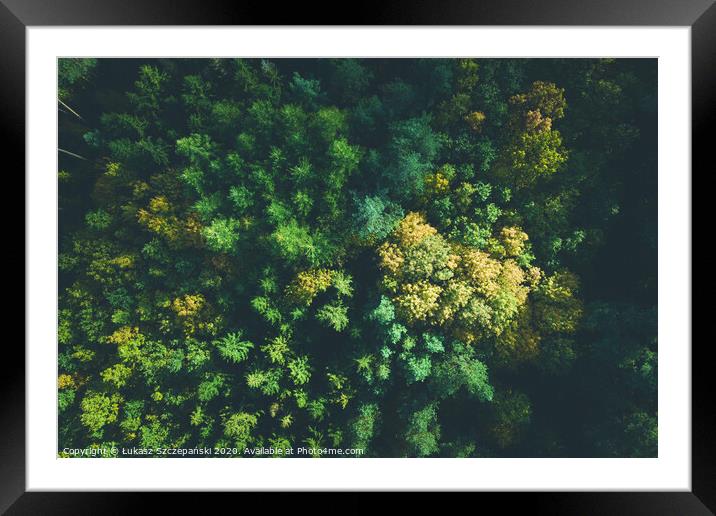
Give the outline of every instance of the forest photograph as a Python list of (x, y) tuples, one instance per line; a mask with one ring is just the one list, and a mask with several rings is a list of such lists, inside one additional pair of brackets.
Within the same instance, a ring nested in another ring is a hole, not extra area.
[(657, 59), (457, 58), (58, 58), (58, 142), (57, 383), (58, 457), (353, 458), (658, 457), (657, 325)]

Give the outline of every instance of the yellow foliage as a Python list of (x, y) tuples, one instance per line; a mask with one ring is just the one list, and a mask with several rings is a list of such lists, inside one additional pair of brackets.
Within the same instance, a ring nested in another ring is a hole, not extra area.
[(498, 356), (506, 363), (517, 363), (535, 360), (539, 355), (541, 337), (532, 323), (532, 308), (530, 303), (526, 303), (519, 312), (518, 315), (496, 342), (495, 345)]
[(89, 362), (93, 360), (95, 356), (95, 352), (81, 346), (74, 346), (73, 349), (72, 357), (82, 362)]
[(579, 289), (579, 280), (576, 275), (568, 271), (564, 270), (558, 272), (546, 279), (541, 286), (541, 291), (551, 299), (556, 300), (565, 300), (572, 297)]
[(150, 200), (149, 205), (149, 209), (154, 213), (165, 213), (171, 211), (171, 206), (166, 197), (162, 196), (156, 196)]
[(329, 288), (333, 279), (335, 272), (327, 269), (313, 269), (299, 272), (296, 277), (286, 289), (287, 296), (293, 301), (307, 306), (311, 304), (315, 296)]
[(381, 261), (381, 266), (385, 269), (394, 274), (399, 270), (404, 261), (404, 255), (398, 246), (392, 243), (386, 242), (379, 247), (378, 251)]
[(540, 81), (536, 81), (532, 85), (529, 91), (526, 93), (515, 95), (510, 98), (510, 103), (521, 108), (529, 116), (535, 119), (544, 117), (544, 120), (555, 120), (563, 118), (566, 106), (566, 102), (564, 98), (564, 89), (558, 87), (552, 83)]
[(419, 321), (426, 321), (435, 311), (438, 307), (438, 299), (442, 291), (440, 286), (424, 281), (415, 282), (402, 285), (402, 294), (398, 296), (394, 299), (398, 312), (403, 316), (408, 323), (413, 324)]
[(135, 263), (135, 257), (131, 255), (121, 255), (111, 260), (110, 263), (119, 267), (123, 269), (133, 268)]
[(552, 126), (552, 119), (549, 117), (543, 117), (541, 112), (538, 110), (529, 110), (525, 115), (525, 129), (528, 131), (549, 131)]
[(482, 251), (470, 248), (462, 248), (460, 251), (460, 271), (471, 283), (477, 292), (487, 297), (494, 298), (499, 290), (500, 286), (498, 280), (501, 270), (501, 265), (499, 261), (490, 257), (490, 255)]
[(518, 227), (504, 227), (501, 231), (500, 236), (507, 256), (517, 256), (521, 254), (524, 248), (524, 244), (528, 239), (528, 235)]
[(462, 208), (464, 209), (469, 207), (473, 200), (473, 196), (477, 189), (474, 185), (468, 182), (463, 181), (455, 188), (452, 196), (451, 197), (454, 202)]
[(394, 230), (394, 235), (398, 243), (402, 247), (409, 247), (417, 244), (428, 236), (437, 234), (437, 230), (428, 224), (423, 215), (415, 212), (412, 212), (407, 214)]
[(466, 306), (475, 293), (475, 289), (466, 281), (458, 279), (459, 280), (449, 281), (443, 290), (441, 298), (442, 303), (438, 307), (434, 315), (435, 322), (439, 325), (443, 325), (455, 318), (458, 312)]
[(131, 369), (122, 363), (118, 363), (113, 366), (109, 367), (102, 371), (100, 375), (105, 382), (113, 384), (115, 387), (120, 388), (126, 384), (132, 373)]
[(347, 406), (350, 400), (351, 396), (346, 393), (341, 393), (337, 400), (337, 402), (341, 407), (342, 409), (346, 409)]
[(111, 343), (119, 345), (126, 344), (130, 342), (138, 339), (140, 335), (138, 327), (123, 326), (117, 330), (111, 335), (106, 339)]
[(269, 412), (272, 418), (275, 418), (279, 411), (281, 407), (279, 403), (275, 402), (273, 403), (272, 403), (270, 407)]
[(165, 196), (156, 196), (149, 201), (148, 209), (142, 208), (136, 211), (138, 222), (152, 232), (164, 237), (172, 247), (190, 246), (197, 247), (202, 246), (202, 226), (195, 214), (189, 214), (185, 220), (171, 213), (172, 207)]
[(502, 262), (502, 269), (498, 280), (503, 290), (508, 292), (514, 296), (520, 306), (524, 304), (530, 289), (525, 285), (526, 277), (525, 271), (513, 260), (509, 259)]
[(184, 222), (184, 231), (182, 237), (183, 242), (194, 247), (200, 247), (202, 244), (202, 226), (201, 224), (194, 214), (190, 214)]
[[(529, 292), (538, 279), (533, 278), (540, 270), (523, 269), (514, 260), (506, 258), (503, 251), (494, 256), (487, 252), (457, 244), (450, 244), (420, 214), (410, 213), (401, 221), (388, 240), (378, 250), (384, 275), (382, 282), (384, 288), (391, 297), (402, 320), (408, 325), (423, 324), (445, 327), (456, 337), (468, 343), (488, 337), (498, 337), (517, 315), (521, 307), (526, 303)], [(508, 228), (502, 234), (511, 253), (520, 251), (528, 236), (518, 228)]]
[(535, 288), (539, 284), (542, 279), (544, 275), (542, 270), (536, 266), (532, 266), (527, 269), (527, 281), (531, 288)]
[(479, 78), (477, 72), (479, 68), (479, 64), (473, 59), (458, 59), (458, 74), (457, 72), (458, 89), (466, 91), (471, 91), (477, 83)]
[(449, 179), (439, 171), (435, 173), (427, 175), (424, 180), (426, 188), (428, 194), (442, 194), (448, 191), (449, 187)]
[(119, 163), (115, 162), (109, 162), (106, 167), (106, 170), (105, 175), (115, 177), (113, 176), (118, 176), (121, 169), (121, 165)]
[(172, 303), (172, 308), (179, 317), (187, 318), (196, 316), (204, 306), (206, 301), (203, 295), (199, 294), (191, 295), (188, 294), (174, 299)]
[(111, 336), (107, 337), (107, 341), (118, 346), (118, 354), (123, 361), (130, 362), (135, 362), (141, 358), (141, 352), (140, 348), (145, 341), (145, 337), (140, 333), (137, 327), (124, 326), (115, 331)]
[(74, 379), (70, 375), (66, 374), (61, 374), (58, 378), (58, 388), (60, 389), (75, 388), (76, 386)]
[(572, 333), (576, 330), (583, 313), (582, 303), (576, 296), (579, 286), (579, 281), (576, 275), (568, 271), (560, 271), (547, 278), (539, 285), (535, 298), (535, 314), (537, 323), (540, 329), (546, 333), (557, 332)]
[(144, 225), (148, 230), (164, 237), (170, 241), (175, 241), (179, 237), (180, 225), (179, 219), (175, 216), (168, 216), (168, 217), (156, 215), (154, 212), (143, 209), (139, 209), (137, 213), (137, 217), (140, 224)]
[(449, 242), (419, 214), (410, 213), (378, 249), (383, 277), (381, 283), (385, 293), (390, 297), (402, 322), (409, 326), (440, 326), (449, 335), (467, 344), (492, 343), (499, 358), (508, 363), (518, 363), (532, 360), (539, 355), (542, 335), (558, 332), (574, 333), (582, 313), (581, 303), (575, 296), (578, 289), (578, 280), (572, 273), (561, 272), (545, 279), (539, 267), (523, 266), (513, 257), (523, 254), (528, 235), (519, 227), (504, 227), (488, 248), (490, 252)]
[(205, 331), (213, 335), (218, 331), (222, 324), (222, 320), (220, 315), (212, 320), (208, 320), (209, 308), (205, 298), (202, 294), (197, 294), (191, 295), (187, 294), (176, 298), (172, 301), (171, 308), (181, 320), (183, 324), (186, 337), (193, 335), (198, 330)]
[(464, 119), (468, 124), (473, 131), (479, 133), (482, 129), (482, 125), (486, 118), (485, 114), (479, 111), (475, 111), (465, 116)]

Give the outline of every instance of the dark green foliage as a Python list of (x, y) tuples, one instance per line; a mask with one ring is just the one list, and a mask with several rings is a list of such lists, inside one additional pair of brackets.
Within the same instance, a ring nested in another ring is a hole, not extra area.
[(114, 445), (125, 447), (237, 447), (236, 457), (255, 447), (359, 448), (368, 457), (656, 456), (658, 452), (656, 298), (656, 68), (654, 60), (386, 59), (59, 59), (60, 140), (86, 161), (61, 155), (58, 173), (60, 217), (58, 344), (59, 449)]
[(400, 205), (389, 200), (384, 196), (378, 195), (376, 196), (366, 196), (356, 200), (355, 213), (353, 222), (357, 235), (362, 239), (373, 242), (383, 240), (394, 228), (399, 221), (404, 215)]
[(94, 70), (97, 65), (97, 59), (91, 58), (72, 58), (68, 59), (58, 59), (58, 92), (60, 100), (66, 101), (71, 97), (75, 90), (83, 88), (89, 81)]
[(471, 349), (458, 344), (452, 354), (438, 364), (435, 369), (434, 380), (436, 392), (442, 397), (452, 396), (460, 388), (464, 386), (469, 394), (483, 401), (492, 401), (494, 394), (494, 389), (489, 382), (487, 366), (478, 359), (472, 357), (473, 353)]
[(406, 429), (405, 438), (408, 456), (423, 457), (429, 456), (435, 454), (439, 450), (440, 428), (435, 404), (430, 404), (421, 409), (414, 412), (410, 417)]
[(425, 177), (433, 168), (435, 159), (440, 148), (440, 141), (431, 128), (429, 115), (418, 117), (394, 123), (390, 126), (389, 133), (391, 141), (386, 150), (387, 154), (382, 173), (381, 181), (388, 189), (393, 197), (403, 202), (408, 201), (423, 191)]

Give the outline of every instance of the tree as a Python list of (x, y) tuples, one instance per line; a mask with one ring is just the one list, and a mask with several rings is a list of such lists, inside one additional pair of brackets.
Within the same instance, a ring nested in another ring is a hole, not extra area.
[(513, 445), (518, 442), (521, 437), (521, 433), (524, 428), (529, 422), (531, 411), (529, 400), (525, 394), (509, 390), (498, 393), (494, 401), (494, 420), (492, 428), (492, 432), (498, 445), (503, 448)]
[(427, 115), (395, 123), (390, 127), (391, 141), (388, 148), (388, 160), (384, 167), (384, 172), (381, 178), (384, 185), (397, 200), (405, 201), (422, 192), (425, 176), (430, 170), (440, 148), (440, 141), (430, 127), (430, 119)]
[(405, 438), (409, 456), (426, 457), (434, 454), (438, 452), (439, 448), (438, 444), (441, 431), (440, 426), (437, 421), (437, 412), (435, 404), (430, 404), (418, 410), (411, 414), (407, 427)]
[(326, 304), (317, 311), (316, 317), (319, 321), (323, 322), (338, 332), (343, 331), (347, 326), (349, 321), (347, 313), (348, 308), (340, 303), (335, 303), (333, 304)]
[(296, 385), (302, 385), (308, 382), (311, 376), (310, 367), (308, 363), (308, 358), (304, 356), (305, 357), (298, 357), (288, 362), (287, 366), (290, 372), (291, 378)]
[(433, 383), (440, 398), (453, 396), (461, 387), (465, 386), (469, 394), (476, 397), (482, 401), (492, 401), (494, 394), (494, 389), (489, 383), (487, 366), (482, 362), (474, 357), (474, 352), (472, 348), (459, 343), (454, 343), (452, 352), (443, 360), (436, 365)]
[(234, 219), (214, 219), (209, 226), (203, 228), (202, 233), (207, 245), (211, 250), (219, 252), (232, 252), (239, 239), (239, 231), (240, 223)]
[(214, 341), (214, 344), (217, 348), (221, 356), (227, 361), (237, 363), (244, 361), (248, 358), (249, 351), (255, 347), (252, 342), (245, 340), (241, 340), (243, 334), (242, 330), (234, 333), (229, 333), (221, 339)]
[(371, 243), (382, 240), (393, 230), (396, 225), (403, 217), (403, 211), (399, 205), (389, 200), (384, 196), (366, 196), (362, 198), (354, 200), (356, 205), (354, 219), (354, 227), (359, 238)]
[[(469, 343), (485, 337), (499, 336), (516, 316), (532, 288), (531, 279), (538, 275), (538, 270), (520, 267), (513, 259), (494, 257), (485, 252), (458, 245), (451, 245), (419, 213), (410, 213), (398, 224), (391, 237), (378, 251), (384, 275), (383, 284), (400, 316), (408, 325), (427, 324), (446, 328), (455, 337)], [(514, 231), (507, 230), (508, 239), (514, 235)], [(516, 251), (514, 240), (511, 251)]]
[(101, 435), (99, 432), (107, 425), (116, 421), (119, 410), (119, 405), (122, 400), (121, 396), (117, 394), (108, 395), (98, 392), (88, 391), (83, 398), (81, 404), (81, 422), (85, 426), (94, 434)]
[(242, 448), (245, 447), (251, 437), (251, 433), (257, 424), (258, 423), (258, 419), (256, 415), (244, 412), (236, 413), (227, 418), (224, 424), (224, 431), (225, 435), (235, 441), (238, 447)]
[(361, 406), (358, 412), (358, 416), (351, 421), (350, 426), (351, 439), (352, 441), (350, 446), (357, 449), (368, 449), (371, 440), (375, 434), (379, 421), (380, 414), (377, 404), (373, 403), (368, 403)]
[(552, 83), (536, 81), (527, 93), (513, 96), (510, 100), (513, 110), (511, 125), (515, 136), (506, 147), (496, 171), (498, 177), (512, 181), (517, 188), (531, 187), (538, 180), (561, 171), (568, 158), (568, 152), (564, 149), (561, 135), (559, 131), (552, 129), (552, 122), (564, 116), (566, 105), (563, 95), (564, 91)]

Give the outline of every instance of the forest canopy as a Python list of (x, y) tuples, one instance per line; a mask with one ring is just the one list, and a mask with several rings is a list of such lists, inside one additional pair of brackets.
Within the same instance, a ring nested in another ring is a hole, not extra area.
[(222, 449), (231, 457), (253, 456), (249, 451), (268, 447), (277, 457), (294, 448), (358, 450), (361, 457), (657, 457), (657, 262), (656, 59), (59, 59), (59, 246), (58, 379), (59, 455), (85, 448)]

